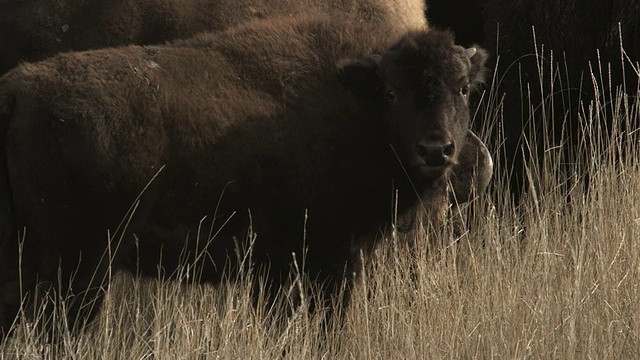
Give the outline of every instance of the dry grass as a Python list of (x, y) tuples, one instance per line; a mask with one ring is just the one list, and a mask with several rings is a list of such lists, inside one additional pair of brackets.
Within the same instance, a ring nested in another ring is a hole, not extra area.
[[(595, 129), (584, 127), (597, 146), (587, 162), (568, 177), (576, 177), (583, 170), (589, 173), (590, 183), (558, 181), (558, 159), (550, 152), (541, 170), (531, 163), (531, 176), (539, 179), (539, 186), (524, 199), (519, 211), (509, 204), (506, 176), (499, 174), (488, 198), (472, 221), (472, 229), (453, 244), (435, 245), (433, 232), (419, 225), (413, 233), (390, 237), (375, 253), (375, 259), (359, 281), (343, 328), (323, 329), (321, 313), (312, 316), (302, 309), (289, 318), (278, 317), (263, 306), (252, 307), (249, 280), (224, 284), (218, 287), (185, 285), (159, 280), (138, 280), (126, 275), (117, 275), (98, 320), (76, 337), (60, 330), (57, 345), (44, 345), (40, 331), (24, 320), (17, 325), (14, 336), (0, 346), (0, 358), (157, 359), (228, 358), (257, 359), (284, 358), (345, 359), (519, 358), (640, 358), (640, 191), (640, 149), (634, 141), (625, 141), (622, 135), (607, 140)], [(625, 95), (617, 94), (613, 102), (601, 106), (617, 107), (620, 120), (637, 124), (640, 111)], [(584, 124), (591, 124), (600, 113), (597, 105), (583, 112)], [(419, 251), (409, 251), (409, 242), (417, 242)], [(614, 150), (624, 147), (626, 155), (621, 159)]]

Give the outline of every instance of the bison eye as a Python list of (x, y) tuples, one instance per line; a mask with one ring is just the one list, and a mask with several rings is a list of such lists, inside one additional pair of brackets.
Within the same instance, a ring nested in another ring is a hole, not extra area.
[(387, 100), (391, 103), (395, 103), (397, 101), (398, 97), (395, 91), (391, 90), (387, 90), (386, 95)]
[(468, 98), (470, 92), (470, 88), (468, 84), (463, 86), (462, 86), (460, 90), (460, 94), (464, 99)]

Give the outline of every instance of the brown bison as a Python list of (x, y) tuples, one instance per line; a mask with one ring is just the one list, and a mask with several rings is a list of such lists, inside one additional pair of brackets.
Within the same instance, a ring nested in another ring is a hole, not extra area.
[(401, 30), (425, 27), (424, 0), (198, 0), (0, 0), (0, 76), (22, 61), (37, 61), (61, 52), (93, 49), (134, 44), (157, 44), (170, 40), (190, 37), (201, 32), (222, 30), (248, 20), (279, 15), (293, 15), (303, 13), (327, 13), (351, 16), (353, 21), (370, 21)]
[[(447, 182), (452, 168), (492, 171), (485, 147), (469, 130), (468, 95), (483, 78), (485, 52), (455, 46), (450, 32), (412, 31), (398, 38), (382, 28), (321, 17), (277, 18), (248, 24), (217, 34), (207, 34), (161, 46), (134, 46), (58, 55), (40, 63), (22, 64), (0, 79), (0, 231), (1, 237), (0, 320), (5, 331), (15, 315), (21, 298), (31, 299), (37, 284), (69, 290), (72, 300), (68, 309), (71, 322), (92, 316), (86, 301), (99, 301), (107, 284), (107, 267), (157, 276), (160, 264), (170, 273), (182, 259), (192, 264), (203, 251), (201, 281), (217, 283), (229, 268), (232, 274), (240, 265), (234, 251), (246, 244), (249, 227), (255, 235), (252, 261), (276, 285), (285, 281), (293, 259), (306, 254), (304, 271), (331, 296), (359, 258), (352, 246), (360, 237), (384, 226), (393, 218), (392, 200), (397, 191), (397, 210), (402, 214), (421, 204), (439, 222), (447, 205)], [(211, 235), (198, 237), (199, 220), (212, 215)], [(478, 174), (480, 187), (486, 186), (487, 174)], [(19, 260), (22, 284), (18, 283)]]

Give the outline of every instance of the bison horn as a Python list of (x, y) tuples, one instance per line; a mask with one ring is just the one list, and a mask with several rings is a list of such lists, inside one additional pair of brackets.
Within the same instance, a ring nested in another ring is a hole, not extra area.
[(473, 47), (465, 49), (465, 52), (468, 58), (470, 59), (476, 54), (477, 50), (475, 47)]
[(379, 66), (381, 62), (382, 58), (382, 56), (378, 54), (372, 54), (371, 56), (370, 54), (370, 59), (377, 65)]
[(491, 180), (493, 172), (493, 161), (490, 153), (485, 144), (470, 130), (468, 130), (463, 148), (458, 156), (458, 164), (454, 165), (452, 169), (452, 173), (449, 177), (453, 189), (450, 199), (452, 203), (463, 203), (471, 201), (473, 196), (480, 195), (485, 191)]

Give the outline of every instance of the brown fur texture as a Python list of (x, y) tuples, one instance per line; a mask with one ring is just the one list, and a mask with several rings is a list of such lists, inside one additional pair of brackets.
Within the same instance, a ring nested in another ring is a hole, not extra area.
[(422, 28), (426, 27), (423, 0), (197, 0), (0, 0), (0, 76), (22, 61), (37, 61), (61, 52), (74, 51), (135, 44), (157, 44), (169, 40), (191, 37), (200, 32), (222, 30), (249, 20), (282, 15), (292, 16), (303, 13), (330, 14), (347, 18), (354, 22), (368, 21), (386, 27), (391, 31)]
[[(311, 279), (322, 285), (327, 296), (334, 294), (346, 275), (357, 271), (352, 241), (386, 226), (393, 217), (393, 195), (398, 191), (398, 212), (405, 212), (422, 205), (439, 222), (447, 199), (448, 174), (461, 160), (482, 157), (484, 144), (466, 141), (469, 134), (468, 88), (482, 81), (485, 53), (473, 53), (455, 45), (449, 32), (412, 31), (400, 38), (376, 27), (321, 17), (265, 20), (216, 34), (206, 34), (162, 46), (134, 46), (76, 53), (61, 54), (43, 62), (19, 66), (0, 79), (0, 108), (2, 180), (0, 211), (8, 215), (0, 226), (2, 258), (0, 317), (4, 331), (13, 318), (20, 298), (17, 281), (18, 238), (26, 231), (22, 260), (23, 287), (30, 297), (37, 282), (73, 289), (69, 310), (70, 321), (92, 317), (82, 302), (100, 302), (107, 266), (156, 276), (160, 265), (170, 275), (183, 259), (192, 264), (197, 253), (205, 252), (200, 280), (217, 283), (228, 268), (232, 275), (239, 267), (235, 250), (246, 244), (249, 225), (255, 234), (252, 261), (275, 286), (285, 281), (294, 255)], [(199, 221), (208, 215), (212, 236), (197, 233)], [(119, 227), (132, 203), (137, 205), (126, 228)], [(101, 257), (111, 249), (110, 263)], [(108, 231), (115, 242), (108, 243)]]

